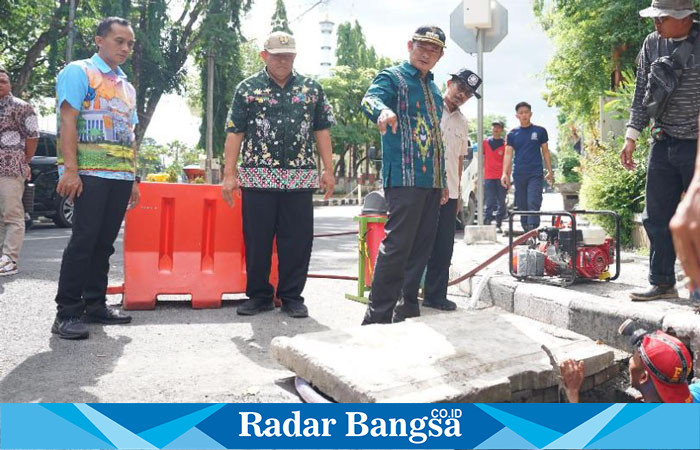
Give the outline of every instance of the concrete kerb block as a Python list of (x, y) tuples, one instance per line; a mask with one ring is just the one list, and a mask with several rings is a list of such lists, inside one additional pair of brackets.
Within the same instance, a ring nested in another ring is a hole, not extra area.
[(521, 283), (515, 291), (513, 309), (513, 313), (526, 317), (569, 330), (569, 313), (570, 305), (573, 300), (575, 293), (557, 287), (540, 284)]
[(618, 331), (619, 326), (628, 318), (636, 319), (639, 325), (648, 330), (658, 329), (662, 327), (663, 316), (661, 312), (647, 309), (641, 309), (635, 304), (631, 302), (622, 303), (609, 299), (579, 292), (578, 295), (570, 305), (570, 316), (569, 329), (595, 340), (602, 341), (609, 345), (629, 352), (633, 351), (627, 336), (619, 336)]
[(491, 304), (509, 312), (514, 312), (514, 308), (515, 294), (518, 287), (518, 281), (511, 277), (506, 275), (499, 275), (491, 278), (488, 283), (487, 288), (482, 292), (481, 301)]
[(667, 331), (671, 328), (678, 337), (688, 345), (693, 352), (694, 356), (693, 366), (695, 371), (696, 376), (700, 376), (700, 345), (700, 315), (689, 312), (683, 312), (681, 313), (672, 313), (665, 316), (661, 328)]

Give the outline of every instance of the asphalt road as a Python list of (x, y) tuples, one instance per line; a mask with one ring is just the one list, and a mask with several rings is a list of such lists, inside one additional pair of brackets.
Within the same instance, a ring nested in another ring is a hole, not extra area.
[[(299, 402), (293, 387), (292, 374), (277, 364), (269, 355), (269, 344), (275, 336), (297, 334), (358, 325), (364, 314), (364, 305), (344, 299), (344, 293), (355, 290), (355, 282), (320, 279), (309, 279), (304, 293), (311, 316), (306, 319), (291, 319), (277, 310), (253, 317), (236, 316), (236, 306), (241, 300), (227, 300), (221, 309), (193, 310), (187, 301), (160, 301), (154, 311), (132, 311), (133, 323), (123, 326), (90, 325), (91, 338), (84, 341), (63, 341), (49, 332), (56, 312), (54, 300), (62, 252), (71, 232), (48, 224), (38, 224), (27, 233), (20, 263), (20, 274), (0, 279), (0, 402)], [(311, 273), (356, 275), (356, 236), (315, 239), (311, 265)], [(315, 233), (325, 233), (357, 229), (352, 217), (360, 211), (357, 205), (315, 208)], [(122, 241), (119, 237), (116, 254), (111, 259), (111, 284), (121, 284), (123, 277)], [(109, 304), (118, 304), (121, 296), (109, 296)]]

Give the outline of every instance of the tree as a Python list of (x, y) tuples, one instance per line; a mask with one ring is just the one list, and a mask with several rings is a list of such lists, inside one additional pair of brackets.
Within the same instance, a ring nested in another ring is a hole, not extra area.
[(104, 11), (107, 16), (116, 11), (129, 17), (134, 25), (137, 41), (131, 63), (131, 79), (137, 91), (137, 107), (139, 122), (135, 132), (138, 145), (141, 142), (159, 101), (163, 94), (174, 92), (182, 93), (182, 88), (186, 80), (184, 67), (188, 56), (201, 47), (202, 42), (211, 42), (211, 36), (218, 34), (223, 40), (238, 39), (239, 34), (240, 15), (250, 7), (251, 0), (187, 0), (179, 16), (172, 19), (167, 12), (168, 0), (153, 0), (132, 5), (129, 1), (111, 0), (110, 11)]
[[(374, 47), (368, 47), (360, 25), (356, 20), (354, 26), (348, 22), (339, 25), (337, 31), (337, 65), (333, 68), (331, 77), (320, 80), (327, 98), (333, 108), (336, 124), (331, 130), (333, 149), (340, 157), (335, 169), (337, 175), (345, 175), (344, 160), (349, 151), (351, 156), (351, 165), (356, 166), (361, 152), (373, 145), (378, 148), (380, 144), (380, 137), (375, 125), (369, 122), (361, 111), (360, 105), (364, 95), (378, 71), (394, 63), (390, 59), (377, 57)], [(349, 176), (355, 176), (354, 167), (350, 167)]]
[(389, 66), (393, 63), (389, 58), (383, 57), (378, 57), (373, 46), (368, 47), (361, 27), (358, 21), (355, 21), (354, 26), (349, 22), (342, 23), (337, 27), (336, 64), (340, 66), (378, 68), (384, 68)]
[[(485, 114), (483, 119), (484, 127), (484, 134), (485, 138), (491, 135), (491, 123), (498, 121), (505, 123), (507, 122), (505, 115), (499, 114)], [(478, 132), (476, 119), (469, 121), (469, 138), (472, 144), (472, 145), (477, 144), (477, 132)], [(503, 137), (505, 140), (505, 134), (508, 132), (505, 129)]]
[(281, 31), (290, 34), (294, 34), (289, 27), (287, 16), (286, 8), (283, 0), (277, 0), (276, 4), (276, 8), (274, 13), (271, 19), (271, 32)]
[[(334, 153), (340, 156), (339, 161), (343, 161), (348, 151), (353, 152), (352, 160), (357, 161), (357, 150), (372, 144), (378, 148), (380, 144), (380, 137), (376, 127), (366, 119), (361, 110), (361, 101), (378, 70), (371, 68), (353, 68), (346, 66), (336, 66), (332, 71), (332, 76), (321, 80), (326, 97), (333, 108), (336, 123), (331, 129), (331, 133)], [(341, 162), (336, 168), (336, 172), (341, 172), (344, 168)], [(341, 176), (345, 173), (336, 173)]]
[(246, 60), (243, 56), (247, 57), (251, 56), (251, 46), (244, 45), (244, 53), (241, 53), (242, 38), (240, 31), (240, 19), (243, 13), (249, 9), (252, 4), (252, 0), (211, 0), (209, 6), (208, 13), (202, 25), (203, 33), (201, 43), (196, 50), (196, 59), (201, 75), (201, 95), (203, 106), (199, 146), (204, 148), (206, 143), (206, 130), (207, 124), (206, 109), (208, 68), (207, 67), (207, 52), (213, 52), (214, 56), (213, 132), (213, 148), (215, 156), (222, 155), (226, 132), (224, 128), (227, 118), (229, 107), (237, 84), (247, 75), (242, 72), (244, 68), (249, 69), (253, 63)]
[(617, 90), (622, 80), (622, 72), (626, 69), (635, 67), (635, 59), (645, 36), (652, 30), (652, 21), (639, 18), (638, 11), (648, 5), (648, 1), (592, 0), (534, 0), (535, 15), (557, 50), (547, 66), (545, 76), (547, 90), (546, 97), (549, 104), (557, 107), (573, 120), (593, 121), (598, 109), (598, 98), (607, 90)]
[[(135, 130), (137, 146), (141, 143), (158, 104), (164, 94), (173, 92), (182, 93), (186, 80), (185, 63), (190, 55), (213, 35), (221, 35), (223, 43), (240, 39), (240, 15), (250, 8), (252, 0), (185, 0), (177, 17), (168, 12), (169, 0), (154, 0), (135, 2), (128, 0), (76, 0), (76, 42), (74, 52), (76, 59), (89, 57), (95, 50), (93, 41), (96, 25), (103, 16), (119, 16), (130, 20), (137, 38), (132, 57), (122, 68), (127, 73), (137, 92), (137, 111), (139, 122)], [(32, 1), (0, 0), (0, 15), (2, 22), (0, 29), (0, 63), (6, 65), (13, 81), (13, 91), (17, 96), (33, 95), (53, 97), (56, 74), (65, 64), (64, 54), (69, 0), (40, 0)], [(230, 51), (237, 52), (237, 46)]]
[[(69, 0), (42, 0), (28, 1), (0, 0), (0, 63), (10, 72), (13, 86), (13, 95), (20, 97), (53, 96), (56, 70), (65, 63), (63, 48), (64, 39), (69, 30), (67, 23)], [(76, 26), (79, 36), (86, 26), (91, 26), (96, 13), (94, 0), (76, 0)]]

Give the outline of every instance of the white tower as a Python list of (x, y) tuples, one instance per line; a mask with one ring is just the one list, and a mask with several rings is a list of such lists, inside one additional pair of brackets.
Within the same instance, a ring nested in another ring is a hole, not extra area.
[(321, 34), (321, 45), (320, 66), (319, 77), (324, 78), (330, 76), (331, 60), (331, 50), (332, 34), (334, 26), (334, 22), (330, 21), (326, 15), (326, 19), (320, 22)]

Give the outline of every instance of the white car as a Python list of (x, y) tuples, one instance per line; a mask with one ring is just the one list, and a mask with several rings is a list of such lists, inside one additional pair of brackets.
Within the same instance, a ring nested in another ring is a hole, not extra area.
[[(472, 145), (472, 152), (473, 158), (469, 160), (465, 158), (465, 165), (461, 179), (461, 197), (458, 204), (457, 227), (460, 229), (467, 225), (473, 225), (476, 220), (477, 209), (478, 205), (477, 196), (478, 172), (478, 153), (476, 145)], [(510, 208), (513, 200), (511, 194), (512, 190), (506, 195), (506, 208)], [(506, 215), (504, 222), (508, 219)]]
[(458, 204), (457, 227), (461, 229), (465, 226), (474, 224), (477, 208), (477, 196), (476, 191), (478, 180), (478, 158), (476, 145), (473, 145), (472, 150), (473, 159), (465, 159), (460, 188), (461, 192), (461, 196)]

